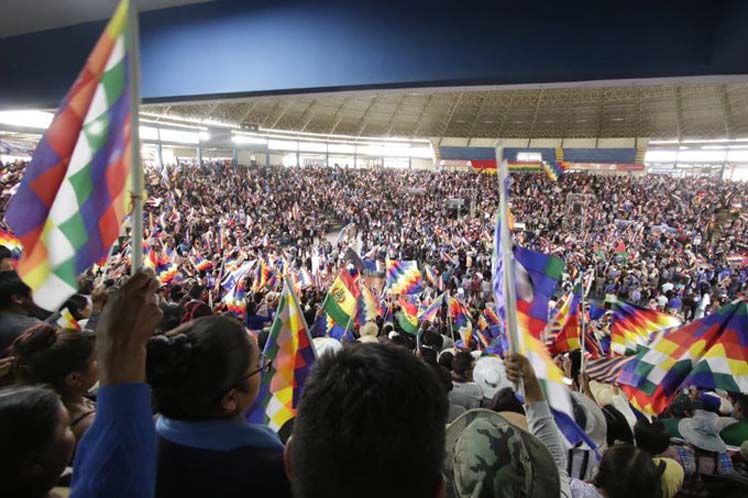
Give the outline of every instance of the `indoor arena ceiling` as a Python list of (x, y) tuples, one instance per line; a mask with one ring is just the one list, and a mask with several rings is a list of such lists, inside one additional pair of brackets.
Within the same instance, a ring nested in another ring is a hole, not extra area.
[(262, 128), (360, 136), (551, 138), (639, 137), (678, 138), (748, 137), (748, 84), (730, 84), (641, 85), (508, 90), (394, 91), (265, 97), (226, 101), (146, 105), (144, 110), (154, 113), (201, 120), (215, 120), (248, 127), (253, 125)]

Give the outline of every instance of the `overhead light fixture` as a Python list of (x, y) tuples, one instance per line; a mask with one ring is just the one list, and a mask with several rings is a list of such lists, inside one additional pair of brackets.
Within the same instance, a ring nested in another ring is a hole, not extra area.
[(514, 124), (522, 124), (523, 122), (524, 121), (520, 121), (516, 120), (511, 122)]
[(0, 111), (0, 123), (13, 126), (25, 127), (37, 129), (45, 129), (49, 127), (54, 117), (54, 114), (50, 112), (34, 110), (28, 110), (24, 111)]
[(548, 124), (555, 122), (552, 120), (544, 120), (543, 123), (550, 123)]
[(614, 117), (616, 118), (612, 118), (612, 122), (613, 121), (617, 122), (624, 121), (624, 118), (618, 117)]

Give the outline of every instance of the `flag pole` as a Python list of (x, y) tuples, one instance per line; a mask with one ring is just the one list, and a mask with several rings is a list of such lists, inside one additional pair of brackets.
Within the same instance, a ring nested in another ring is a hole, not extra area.
[[(591, 278), (594, 273), (587, 276), (587, 282), (585, 282), (585, 275), (581, 276), (583, 289), (582, 289), (580, 317), (581, 323), (581, 337), (580, 346), (581, 350), (580, 363), (580, 375), (585, 374), (587, 363), (585, 359), (586, 335), (587, 335), (585, 315), (585, 307), (586, 297), (591, 287), (593, 278)], [(579, 387), (581, 392), (581, 381)]]
[(446, 291), (447, 297), (447, 317), (449, 325), (450, 334), (453, 344), (453, 349), (457, 350), (456, 349), (456, 343), (453, 328), (451, 313), (449, 307), (450, 306), (449, 302), (451, 298), (449, 291)]
[(140, 103), (139, 86), (140, 77), (139, 70), (139, 39), (138, 16), (134, 2), (130, 2), (128, 9), (128, 18), (129, 36), (127, 37), (131, 104), (130, 121), (131, 153), (132, 197), (132, 252), (131, 273), (138, 271), (143, 265), (143, 196), (144, 192), (143, 169), (140, 156), (139, 123), (139, 107)]
[(515, 285), (513, 244), (509, 224), (508, 188), (507, 190), (508, 167), (503, 158), (503, 145), (499, 139), (495, 149), (496, 153), (497, 175), (499, 186), (499, 212), (501, 224), (500, 238), (501, 242), (501, 254), (496, 256), (501, 258), (503, 270), (503, 285), (506, 307), (506, 319), (511, 353), (520, 353), (516, 299), (516, 290)]

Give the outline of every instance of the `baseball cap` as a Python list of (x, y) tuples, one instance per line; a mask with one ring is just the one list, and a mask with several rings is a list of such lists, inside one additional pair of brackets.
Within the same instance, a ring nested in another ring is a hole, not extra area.
[(550, 453), (543, 443), (533, 435), (514, 424), (498, 413), (483, 409), (473, 409), (464, 413), (448, 425), (446, 433), (446, 453), (444, 465), (447, 480), (453, 491), (455, 497), (462, 498), (478, 496), (544, 498), (558, 498), (560, 491), (560, 480), (557, 468)]

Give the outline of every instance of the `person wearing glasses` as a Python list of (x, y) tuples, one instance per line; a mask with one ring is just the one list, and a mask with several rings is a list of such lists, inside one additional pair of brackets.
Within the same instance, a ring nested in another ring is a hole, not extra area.
[(267, 427), (249, 424), (243, 415), (252, 405), (258, 393), (262, 374), (269, 371), (270, 365), (260, 354), (256, 339), (236, 319), (220, 316), (198, 318), (182, 325), (165, 335), (153, 337), (147, 345), (146, 376), (152, 388), (154, 405), (158, 415), (156, 426), (158, 449), (156, 496), (160, 498), (179, 498), (217, 496), (224, 498), (271, 495), (276, 496), (290, 496), (290, 487), (283, 468), (283, 446), (276, 433)]

